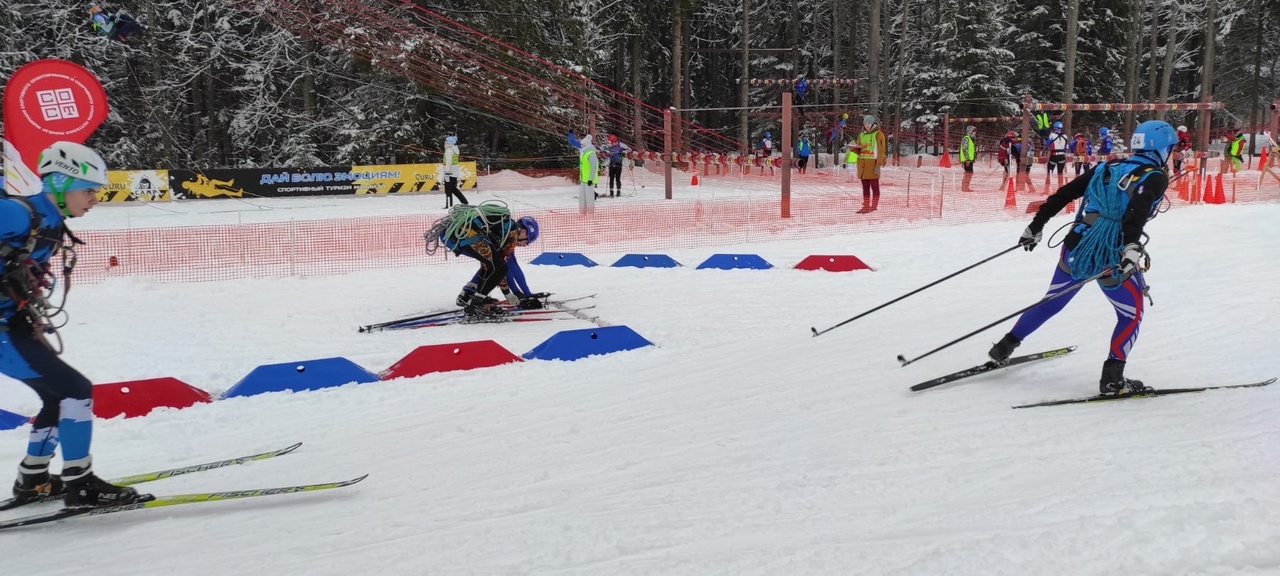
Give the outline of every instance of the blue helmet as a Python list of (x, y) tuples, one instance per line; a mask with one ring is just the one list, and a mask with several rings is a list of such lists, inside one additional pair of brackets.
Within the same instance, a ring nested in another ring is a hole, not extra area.
[(518, 223), (527, 231), (528, 243), (532, 244), (539, 237), (539, 223), (532, 217), (527, 216), (520, 218)]
[(1063, 128), (1063, 123), (1060, 121), (1056, 121), (1052, 123), (1052, 128), (1054, 131), (1061, 132)]
[(1149, 120), (1138, 125), (1135, 129), (1130, 141), (1130, 148), (1135, 151), (1142, 152), (1154, 152), (1161, 165), (1166, 162), (1173, 148), (1178, 142), (1177, 134), (1173, 127), (1166, 122), (1158, 120)]
[(765, 131), (764, 134), (765, 137), (771, 137), (771, 132), (769, 131)]
[(1099, 132), (1101, 136), (1105, 137), (1109, 134), (1109, 130), (1106, 126), (1099, 128)]
[(452, 135), (447, 137), (446, 136), (445, 143), (448, 145), (455, 145), (457, 142), (457, 137)]

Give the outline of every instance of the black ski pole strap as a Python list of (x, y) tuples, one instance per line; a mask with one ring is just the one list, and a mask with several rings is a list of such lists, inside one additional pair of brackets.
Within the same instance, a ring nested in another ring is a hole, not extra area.
[(915, 358), (908, 360), (902, 355), (897, 356), (903, 367), (915, 362), (970, 338), (1042, 304), (1077, 290), (1089, 283), (1111, 273), (1112, 269), (1108, 268), (1090, 277), (1076, 283), (1059, 293), (1043, 298), (1032, 304), (978, 329)]
[(816, 327), (811, 327), (814, 338), (854, 321), (925, 290), (1006, 254), (1021, 248), (1020, 243), (1015, 245), (933, 282), (857, 315), (828, 328), (819, 331)]

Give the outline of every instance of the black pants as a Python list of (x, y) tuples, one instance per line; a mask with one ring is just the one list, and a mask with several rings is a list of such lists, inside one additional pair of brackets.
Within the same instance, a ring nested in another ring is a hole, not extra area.
[(36, 392), (42, 402), (42, 407), (33, 422), (36, 429), (57, 426), (60, 413), (59, 403), (64, 399), (92, 399), (92, 384), (88, 379), (66, 363), (39, 337), (26, 326), (14, 320), (5, 336), (6, 343), (0, 344), (0, 355), (5, 373), (22, 381)]
[(1056, 167), (1057, 174), (1061, 175), (1065, 173), (1066, 160), (1066, 156), (1062, 154), (1051, 154), (1048, 159), (1047, 168), (1049, 174), (1052, 174)]
[(480, 262), (481, 267), (477, 274), (476, 293), (482, 295), (487, 295), (505, 279), (508, 269), (506, 260), (501, 253), (485, 242), (477, 242), (457, 250), (457, 254), (470, 257)]
[(457, 196), (459, 202), (465, 205), (469, 203), (461, 192), (458, 186), (459, 179), (455, 177), (448, 177), (445, 182), (446, 204), (446, 208), (453, 206), (453, 196)]
[(617, 185), (617, 191), (620, 196), (622, 189), (621, 177), (622, 167), (623, 166), (610, 164), (608, 168), (608, 188), (611, 194), (613, 191), (615, 182)]

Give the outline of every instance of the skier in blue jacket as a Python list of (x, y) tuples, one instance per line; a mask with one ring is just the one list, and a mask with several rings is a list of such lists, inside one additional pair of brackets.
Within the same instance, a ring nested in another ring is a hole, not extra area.
[(1144, 225), (1156, 215), (1169, 182), (1165, 166), (1178, 139), (1173, 127), (1164, 121), (1145, 121), (1135, 129), (1130, 147), (1135, 152), (1131, 158), (1100, 163), (1062, 187), (1047, 199), (1020, 237), (1019, 243), (1029, 252), (1041, 241), (1043, 227), (1051, 217), (1059, 213), (1072, 201), (1082, 199), (1080, 207), (1065, 239), (1047, 296), (1062, 295), (1045, 301), (1023, 313), (1011, 331), (992, 347), (988, 355), (995, 364), (1004, 364), (1023, 340), (1066, 306), (1079, 290), (1063, 293), (1080, 281), (1111, 269), (1097, 281), (1118, 315), (1107, 357), (1103, 364), (1099, 388), (1102, 395), (1115, 395), (1139, 393), (1149, 390), (1142, 382), (1126, 378), (1124, 372), (1127, 358), (1137, 338), (1144, 311), (1145, 282), (1142, 273), (1149, 263), (1142, 240)]
[[(98, 478), (93, 472), (90, 448), (93, 424), (92, 382), (62, 360), (43, 334), (57, 334), (54, 321), (62, 309), (49, 304), (46, 291), (55, 281), (52, 259), (55, 254), (62, 258), (65, 291), (77, 241), (65, 227), (65, 219), (82, 216), (97, 204), (97, 192), (108, 182), (105, 161), (89, 147), (70, 142), (56, 142), (40, 154), (36, 170), (43, 183), (42, 191), (30, 197), (11, 196), (0, 199), (0, 254), (5, 262), (0, 291), (0, 372), (33, 388), (44, 404), (34, 419), (28, 439), (27, 453), (20, 463), (13, 493), (15, 501), (29, 501), (62, 494), (67, 507), (86, 507), (134, 503), (152, 499), (129, 488), (112, 485)], [(59, 443), (62, 447), (63, 467), (61, 477), (49, 474), (49, 464)]]

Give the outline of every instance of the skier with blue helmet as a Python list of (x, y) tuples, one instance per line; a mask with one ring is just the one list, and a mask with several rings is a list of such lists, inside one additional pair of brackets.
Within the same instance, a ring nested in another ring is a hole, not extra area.
[(1099, 385), (1100, 395), (1131, 395), (1150, 391), (1143, 383), (1123, 376), (1127, 358), (1137, 338), (1144, 311), (1145, 282), (1142, 274), (1150, 263), (1143, 244), (1143, 227), (1156, 215), (1169, 183), (1166, 164), (1178, 140), (1175, 130), (1166, 122), (1154, 120), (1141, 123), (1135, 130), (1130, 141), (1132, 157), (1098, 164), (1059, 189), (1045, 201), (1019, 239), (1019, 245), (1029, 252), (1041, 241), (1044, 224), (1073, 201), (1082, 200), (1070, 230), (1063, 242), (1060, 257), (1044, 301), (1023, 313), (1011, 331), (990, 349), (989, 358), (997, 365), (1004, 364), (1023, 340), (1061, 310), (1075, 295), (1077, 282), (1111, 270), (1097, 281), (1116, 312), (1117, 319)]

